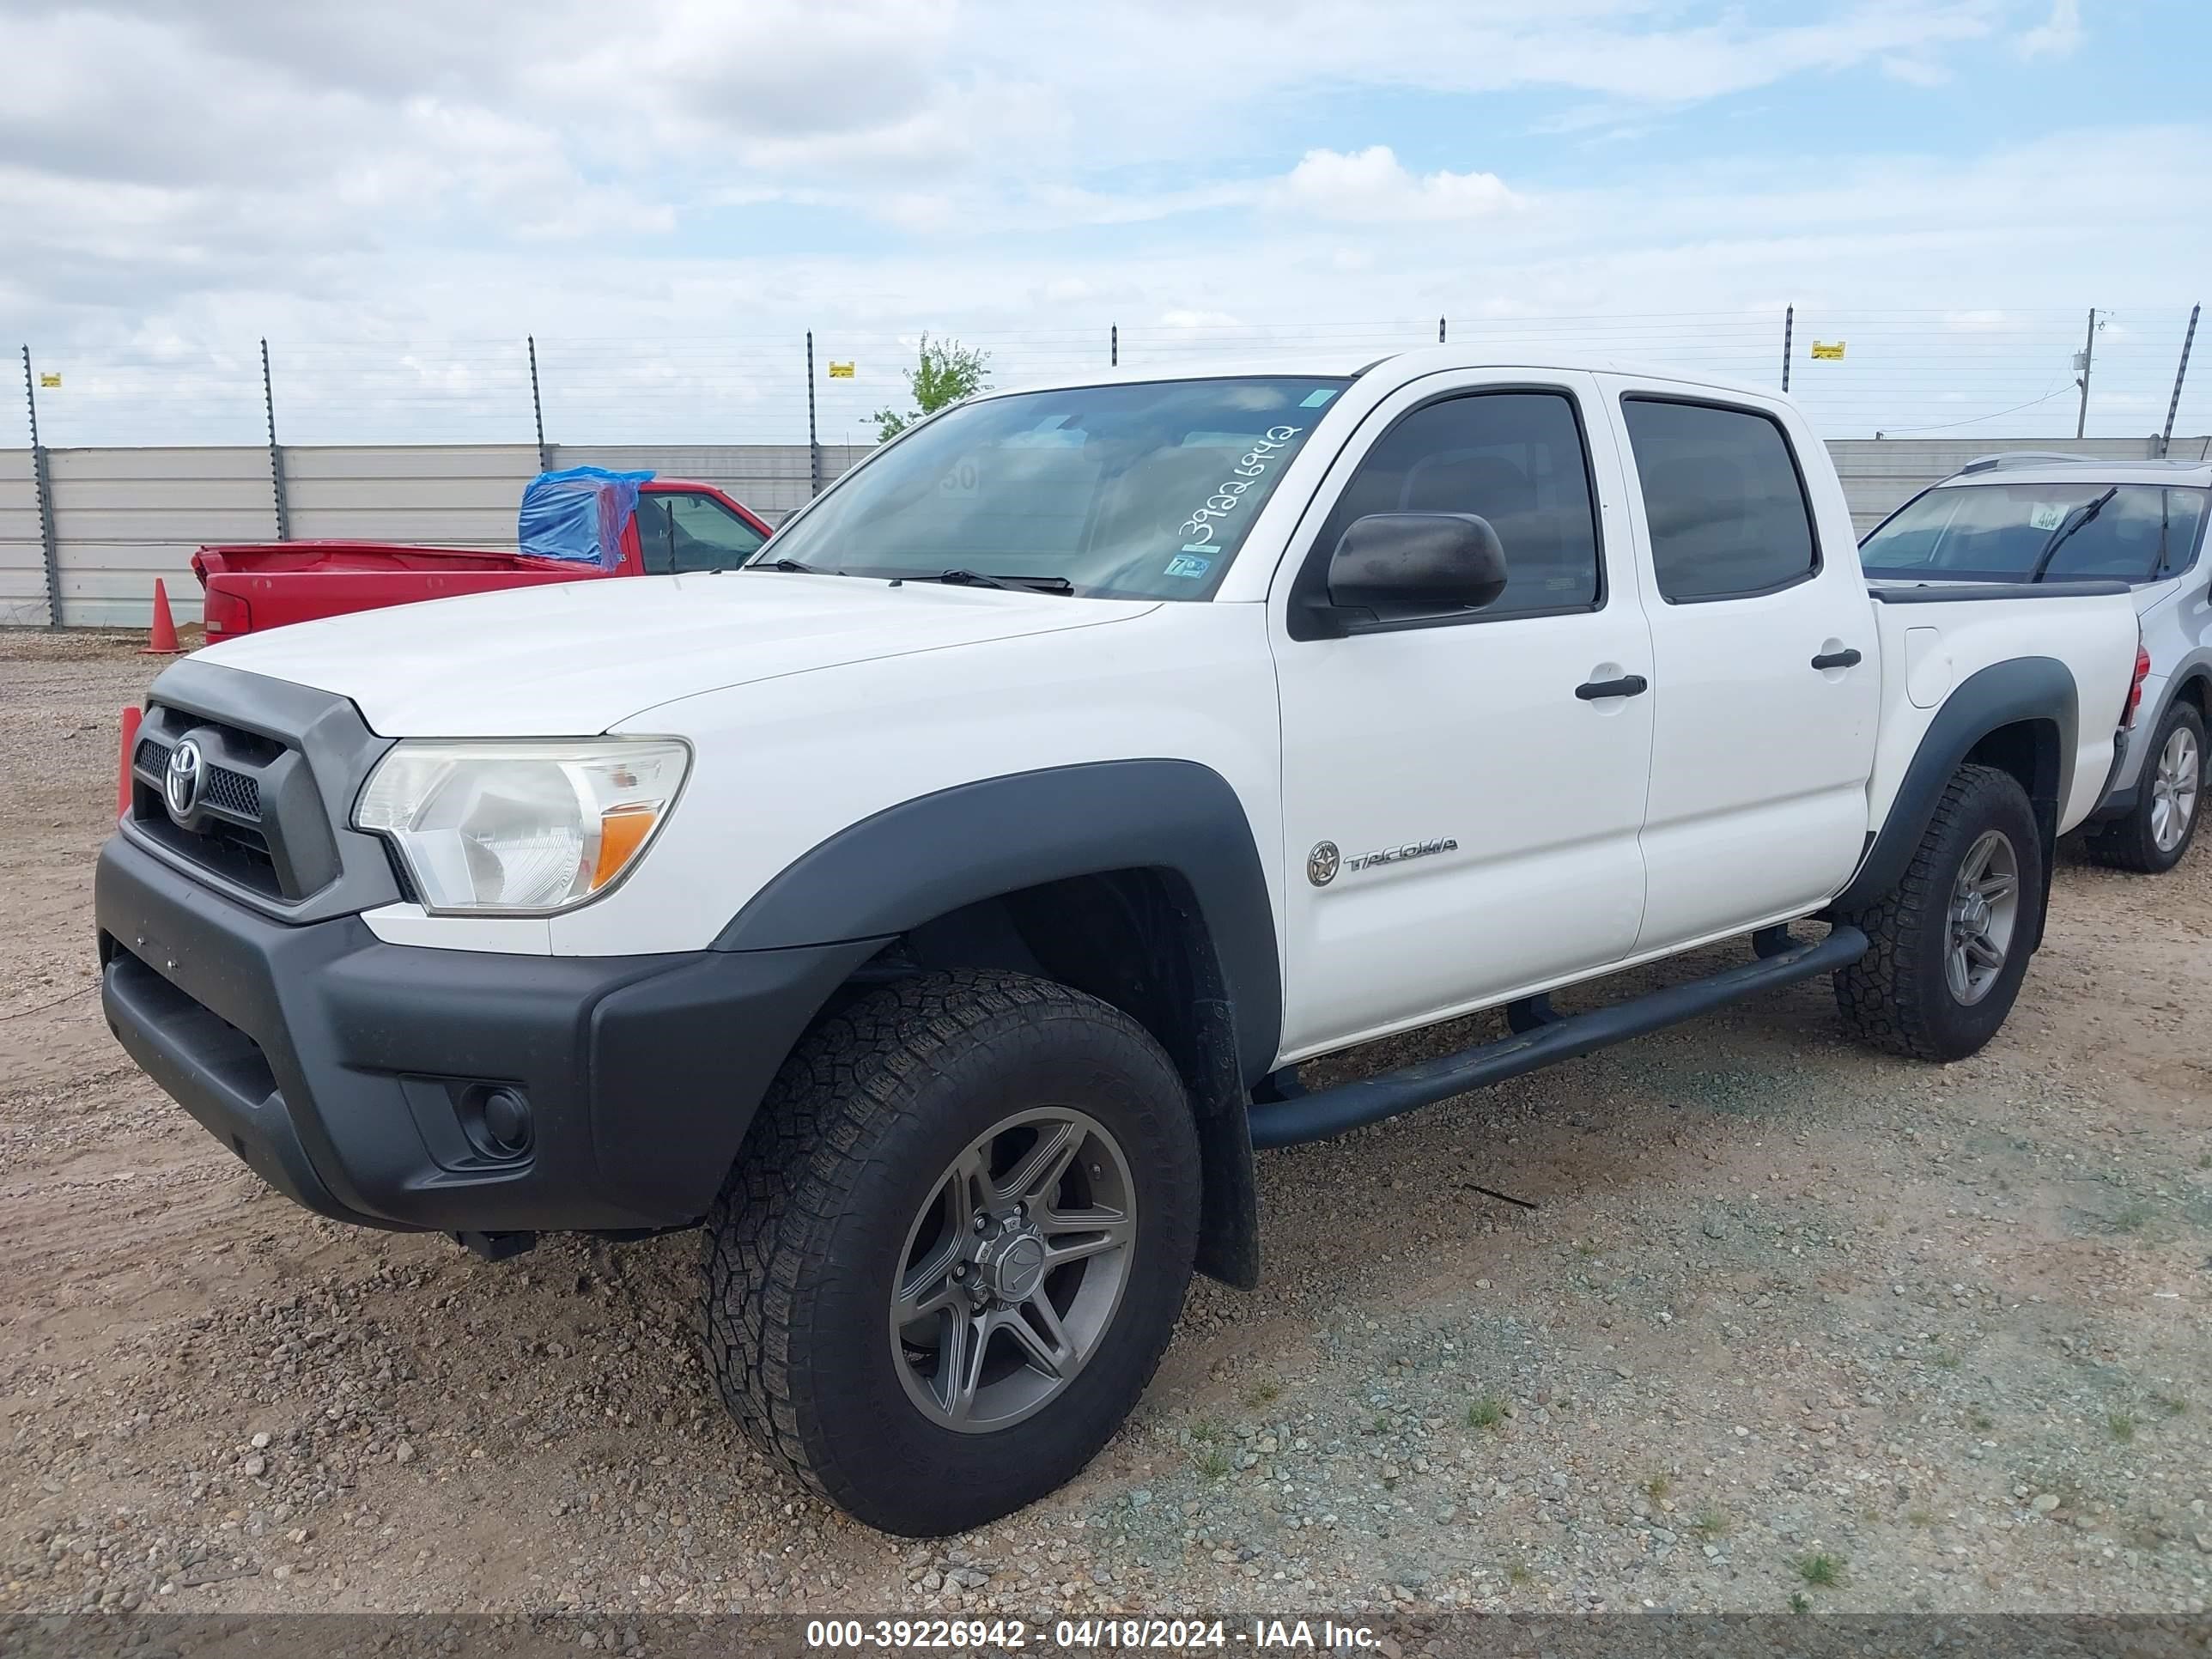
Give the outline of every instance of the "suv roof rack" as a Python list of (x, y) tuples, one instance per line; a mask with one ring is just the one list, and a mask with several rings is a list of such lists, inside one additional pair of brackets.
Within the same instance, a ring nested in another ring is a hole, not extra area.
[(2054, 463), (2107, 465), (2102, 458), (2052, 452), (2014, 451), (1994, 453), (1973, 459), (1958, 469), (1958, 476), (2022, 465), (2047, 465)]

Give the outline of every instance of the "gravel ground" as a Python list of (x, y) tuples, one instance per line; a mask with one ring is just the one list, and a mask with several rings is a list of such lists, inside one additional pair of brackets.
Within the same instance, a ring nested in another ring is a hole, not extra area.
[[(1267, 1287), (1255, 1297), (1199, 1285), (1158, 1381), (1127, 1430), (1074, 1485), (1005, 1523), (924, 1546), (872, 1534), (780, 1483), (714, 1403), (694, 1334), (698, 1241), (553, 1241), (510, 1264), (484, 1265), (443, 1241), (325, 1224), (273, 1196), (128, 1065), (96, 1016), (88, 899), (91, 864), (112, 804), (116, 716), (159, 665), (117, 638), (0, 633), (0, 1609), (574, 1611), (618, 1646), (624, 1620), (664, 1612), (1253, 1613), (1440, 1609), (2204, 1612), (2212, 1569), (2212, 853), (2156, 881), (2064, 863), (2047, 941), (2007, 1030), (1979, 1057), (1937, 1069), (1849, 1047), (1818, 982), (1338, 1141), (1261, 1157)], [(1457, 1045), (1449, 1030), (1375, 1046), (1319, 1069), (1340, 1076)]]

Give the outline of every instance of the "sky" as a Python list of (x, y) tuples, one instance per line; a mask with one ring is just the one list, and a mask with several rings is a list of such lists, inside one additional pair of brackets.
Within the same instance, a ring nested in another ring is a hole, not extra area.
[[(981, 0), (445, 1), (118, 0), (97, 7), (0, 0), (0, 319), (32, 348), (46, 443), (254, 441), (264, 430), (259, 341), (286, 441), (528, 440), (533, 430), (527, 339), (534, 338), (546, 435), (567, 442), (803, 441), (810, 330), (820, 441), (857, 439), (927, 329), (988, 347), (998, 385), (1091, 367), (1296, 351), (1373, 355), (1431, 339), (1595, 351), (1776, 382), (1790, 314), (1791, 384), (1830, 435), (2071, 435), (2078, 408), (2072, 360), (2097, 309), (2089, 433), (2140, 436), (2160, 427), (2189, 312), (2212, 269), (2202, 82), (2212, 22), (2203, 0), (1245, 0), (1054, 7)], [(2177, 429), (2212, 430), (2212, 364), (2204, 364)]]

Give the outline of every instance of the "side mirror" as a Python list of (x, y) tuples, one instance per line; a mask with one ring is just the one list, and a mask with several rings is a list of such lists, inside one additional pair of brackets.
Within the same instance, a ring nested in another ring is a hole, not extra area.
[(1401, 606), (1436, 609), (1478, 608), (1494, 603), (1507, 586), (1509, 574), (1501, 541), (1488, 520), (1472, 514), (1390, 513), (1364, 516), (1347, 526), (1330, 558), (1327, 579), (1328, 602), (1334, 607), (1358, 609)]

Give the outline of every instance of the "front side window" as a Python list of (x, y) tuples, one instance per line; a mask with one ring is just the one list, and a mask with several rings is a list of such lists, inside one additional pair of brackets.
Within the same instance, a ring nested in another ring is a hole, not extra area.
[(1320, 575), (1330, 554), (1352, 521), (1372, 514), (1437, 512), (1473, 514), (1490, 521), (1504, 551), (1510, 580), (1499, 599), (1464, 617), (1480, 620), (1594, 607), (1601, 599), (1600, 555), (1586, 453), (1572, 401), (1562, 392), (1513, 391), (1467, 394), (1426, 404), (1408, 414), (1375, 443), (1345, 489), (1319, 535), (1310, 568)]
[(1869, 576), (1923, 580), (2028, 580), (2116, 579), (2136, 582), (2156, 580), (2185, 568), (2193, 559), (2208, 494), (2204, 489), (2087, 482), (1978, 483), (1929, 489), (1899, 510), (1869, 536), (1861, 548), (1862, 562)]
[(1155, 382), (1073, 388), (991, 398), (948, 411), (870, 459), (779, 534), (769, 552), (811, 569), (879, 577), (937, 578), (951, 570), (1002, 579), (1064, 582), (1075, 594), (1160, 599), (1203, 599), (1217, 586), (1276, 483), (1348, 381), (1344, 378), (1269, 377)]
[(1788, 586), (1820, 568), (1809, 507), (1788, 441), (1777, 422), (1761, 413), (1709, 404), (1632, 397), (1622, 404), (1644, 504), (1658, 590), (1670, 604), (1746, 597)]

